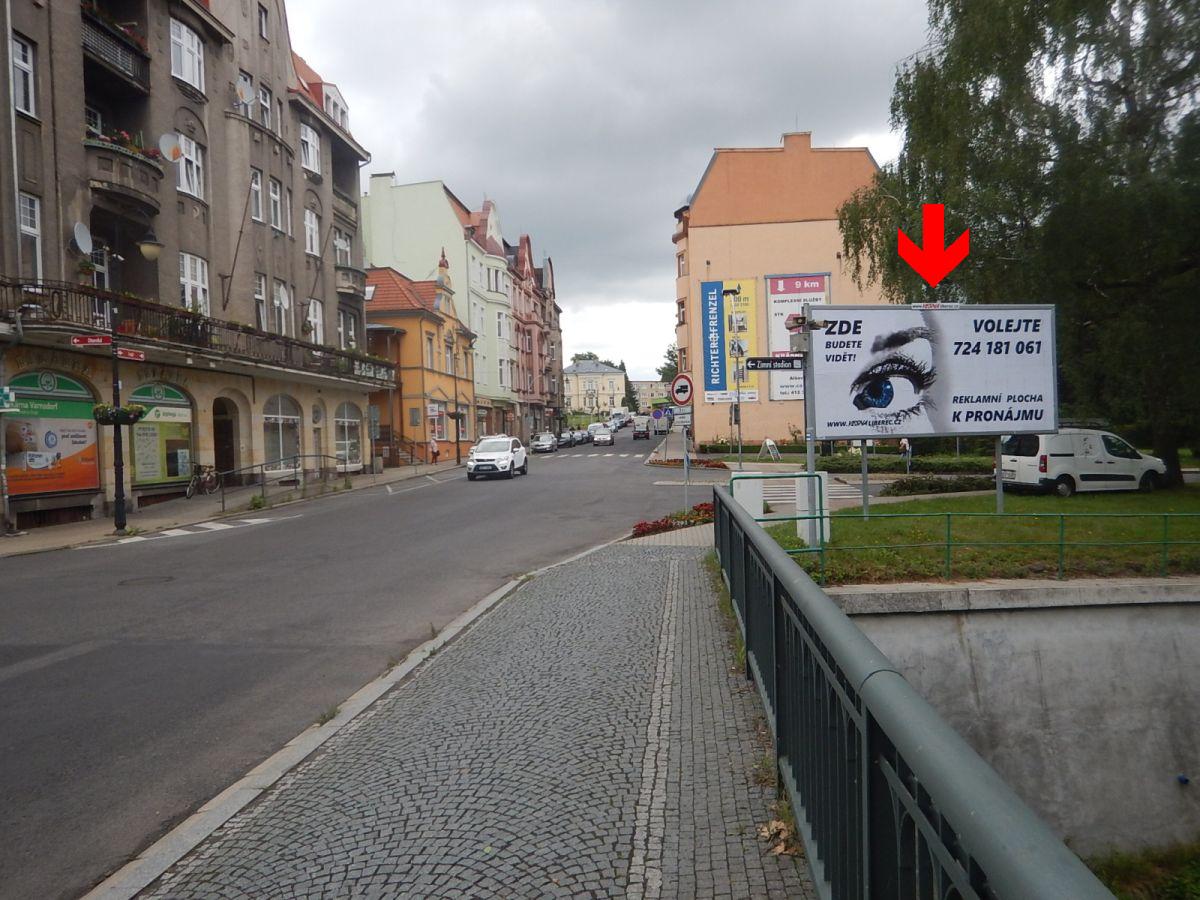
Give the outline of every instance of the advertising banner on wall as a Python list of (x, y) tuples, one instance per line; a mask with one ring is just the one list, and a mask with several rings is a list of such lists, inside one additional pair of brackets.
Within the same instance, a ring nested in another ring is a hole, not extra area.
[(5, 414), (0, 420), (5, 432), (5, 449), (9, 491), (12, 496), (99, 489), (99, 476), (96, 438), (97, 428), (92, 415), (93, 402), (89, 390), (74, 379), (51, 372), (29, 372), (12, 379), (10, 386), (16, 396), (17, 412)]
[[(790, 334), (784, 326), (789, 315), (801, 315), (804, 305), (827, 304), (829, 277), (827, 273), (774, 275), (767, 276), (769, 329), (768, 334), (770, 356), (791, 356)], [(770, 400), (804, 400), (804, 375), (803, 371), (775, 372), (770, 375)]]
[(132, 393), (130, 401), (148, 406), (144, 417), (132, 427), (132, 454), (135, 484), (150, 484), (190, 480), (192, 465), (192, 409), (187, 396), (177, 389), (161, 383), (152, 383), (140, 387)]
[(1054, 306), (913, 306), (827, 307), (822, 313), (823, 327), (812, 332), (814, 422), (818, 439), (987, 435), (1052, 432), (1058, 430)]
[(738, 399), (740, 381), (740, 397), (743, 402), (755, 402), (758, 398), (758, 377), (756, 373), (745, 371), (742, 359), (758, 354), (756, 284), (754, 279), (701, 282), (703, 380), (703, 398), (705, 402), (733, 403)]

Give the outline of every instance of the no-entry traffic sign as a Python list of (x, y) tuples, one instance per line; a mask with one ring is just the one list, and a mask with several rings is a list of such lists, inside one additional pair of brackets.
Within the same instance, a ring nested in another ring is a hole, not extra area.
[(690, 404), (694, 393), (692, 380), (688, 375), (680, 373), (676, 375), (671, 384), (670, 391), (671, 399), (675, 405), (681, 406)]
[(71, 337), (71, 344), (74, 346), (104, 346), (111, 345), (113, 339), (108, 335), (75, 335)]

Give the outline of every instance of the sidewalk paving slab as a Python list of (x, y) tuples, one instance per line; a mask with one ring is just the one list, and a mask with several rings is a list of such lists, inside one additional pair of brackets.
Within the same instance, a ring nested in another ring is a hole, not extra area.
[(774, 785), (759, 785), (754, 772), (764, 753), (761, 712), (753, 686), (732, 666), (727, 637), (700, 548), (624, 544), (610, 546), (539, 574), (337, 734), (316, 753), (230, 820), (147, 890), (150, 897), (273, 896), (485, 897), (564, 896), (625, 897), (815, 897), (803, 859), (770, 853), (755, 827), (770, 819)]

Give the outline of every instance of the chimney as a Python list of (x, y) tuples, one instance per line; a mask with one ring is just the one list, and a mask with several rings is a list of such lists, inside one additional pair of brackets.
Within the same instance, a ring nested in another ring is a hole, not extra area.
[(783, 143), (785, 151), (801, 151), (806, 152), (811, 150), (811, 132), (792, 132), (783, 134)]

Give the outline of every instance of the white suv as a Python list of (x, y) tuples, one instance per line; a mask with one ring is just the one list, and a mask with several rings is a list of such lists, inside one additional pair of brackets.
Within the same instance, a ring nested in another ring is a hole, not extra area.
[(1065, 428), (1054, 434), (1008, 436), (1003, 439), (1001, 450), (1002, 477), (1006, 487), (1042, 489), (1067, 497), (1078, 491), (1138, 490), (1151, 491), (1158, 487), (1166, 471), (1165, 463), (1158, 458), (1141, 454), (1123, 439), (1107, 432), (1088, 429)]
[(528, 474), (528, 463), (526, 450), (519, 439), (510, 437), (489, 437), (483, 439), (470, 450), (467, 465), (467, 478), (472, 481), (479, 477), (501, 476), (511, 479), (518, 473), (524, 475)]

